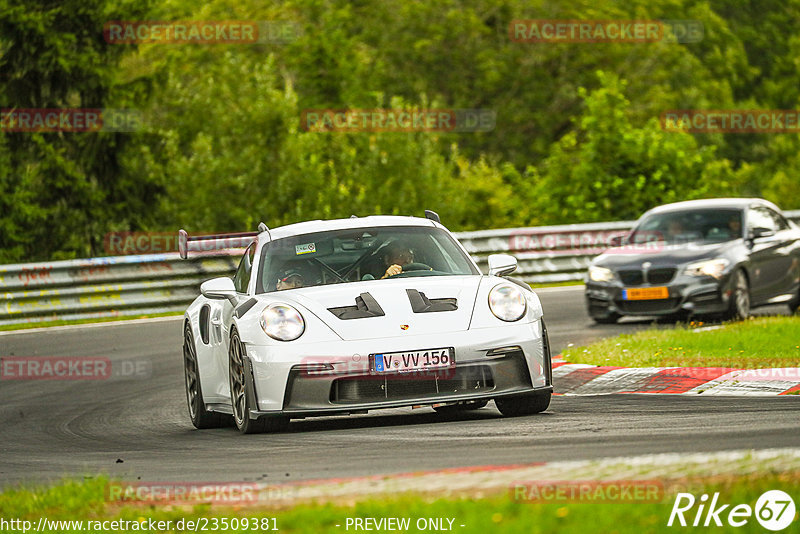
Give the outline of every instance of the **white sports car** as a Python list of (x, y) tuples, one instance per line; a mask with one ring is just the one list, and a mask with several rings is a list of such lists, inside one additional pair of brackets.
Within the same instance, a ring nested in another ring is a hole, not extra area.
[(190, 237), (182, 229), (178, 235), (182, 257), (211, 243), (218, 249), (245, 238), (249, 243), (233, 279), (224, 276), (203, 282), (200, 295), (185, 312), (183, 353), (189, 413), (195, 428), (208, 428), (229, 425), (232, 419), (243, 434), (284, 429), (291, 418), (365, 412), (372, 409), (428, 405), (441, 412), (482, 408), (492, 399), (501, 413), (508, 416), (538, 413), (548, 408), (552, 389), (551, 356), (540, 301), (528, 285), (506, 276), (517, 268), (516, 258), (506, 255), (490, 255), (488, 275), (483, 275), (469, 255), (433, 212), (426, 211), (426, 218), (386, 216), (303, 222), (269, 230), (263, 223), (253, 233)]

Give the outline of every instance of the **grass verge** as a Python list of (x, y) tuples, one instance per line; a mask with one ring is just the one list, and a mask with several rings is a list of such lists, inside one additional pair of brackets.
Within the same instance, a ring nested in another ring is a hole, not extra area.
[[(444, 518), (444, 527), (452, 519), (452, 530), (461, 533), (517, 532), (522, 533), (561, 533), (610, 532), (638, 534), (668, 530), (667, 524), (675, 499), (675, 492), (666, 492), (659, 502), (571, 502), (567, 501), (537, 502), (515, 500), (513, 492), (492, 496), (430, 499), (419, 495), (399, 495), (341, 504), (302, 504), (288, 508), (274, 509), (253, 506), (223, 508), (209, 505), (179, 506), (153, 505), (123, 506), (105, 501), (106, 478), (98, 478), (80, 482), (65, 482), (45, 488), (7, 490), (0, 495), (0, 517), (6, 520), (17, 519), (30, 521), (36, 526), (42, 516), (49, 521), (83, 521), (84, 532), (88, 521), (121, 520), (140, 523), (144, 528), (119, 528), (115, 531), (147, 531), (147, 521), (171, 521), (170, 527), (159, 531), (179, 532), (186, 529), (176, 528), (179, 520), (207, 521), (208, 530), (212, 530), (213, 518), (221, 519), (246, 518), (250, 526), (267, 518), (270, 531), (275, 524), (279, 531), (297, 533), (345, 532), (355, 530), (352, 525), (346, 528), (348, 518), (411, 518), (409, 532), (417, 532), (416, 523), (419, 518)], [(754, 507), (759, 496), (769, 490), (780, 489), (800, 501), (800, 472), (768, 473), (699, 480), (670, 481), (690, 490), (698, 499), (703, 492), (709, 495), (719, 491), (719, 503), (744, 504)], [(714, 528), (714, 532), (763, 532), (755, 517), (751, 517), (743, 528)], [(76, 527), (50, 525), (46, 532), (75, 532)], [(216, 528), (216, 532), (252, 531), (252, 528)], [(694, 519), (696, 505), (686, 517), (690, 521)]]
[(572, 363), (634, 367), (665, 366), (704, 367), (759, 368), (800, 367), (800, 316), (788, 317), (760, 317), (741, 322), (736, 322), (707, 326), (702, 323), (692, 323), (677, 326), (673, 329), (651, 329), (605, 339), (587, 346), (572, 347), (563, 351), (563, 358)]

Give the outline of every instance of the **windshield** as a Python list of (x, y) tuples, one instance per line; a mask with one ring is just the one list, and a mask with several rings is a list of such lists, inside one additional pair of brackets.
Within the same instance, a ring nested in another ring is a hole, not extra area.
[(633, 243), (644, 243), (656, 241), (671, 243), (723, 242), (742, 237), (742, 225), (743, 211), (736, 209), (702, 209), (698, 210), (678, 211), (654, 214), (646, 217), (639, 223), (630, 236), (629, 241)]
[(339, 230), (306, 234), (276, 240), (263, 247), (256, 292), (263, 293), (312, 286), (373, 280), (379, 284), (381, 280), (407, 277), (480, 274), (463, 251), (447, 232), (433, 227), (381, 227)]

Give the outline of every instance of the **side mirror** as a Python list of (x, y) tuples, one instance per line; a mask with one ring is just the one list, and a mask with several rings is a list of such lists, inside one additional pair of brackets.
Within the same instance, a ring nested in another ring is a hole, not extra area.
[(232, 279), (228, 277), (219, 277), (203, 282), (200, 287), (201, 294), (207, 298), (212, 299), (226, 299), (235, 305), (237, 301), (236, 298), (236, 291)]
[(766, 237), (770, 237), (775, 235), (775, 231), (771, 229), (760, 227), (756, 227), (751, 229), (750, 234), (751, 239)]
[(516, 258), (510, 255), (504, 254), (493, 254), (488, 257), (489, 275), (501, 276), (509, 274), (515, 271), (517, 268), (518, 263)]

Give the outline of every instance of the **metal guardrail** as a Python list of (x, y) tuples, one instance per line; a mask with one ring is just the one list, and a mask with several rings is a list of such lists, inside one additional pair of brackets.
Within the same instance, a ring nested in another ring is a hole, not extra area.
[(199, 284), (210, 278), (232, 274), (238, 263), (238, 257), (230, 251), (219, 252), (182, 261), (177, 253), (106, 257), (100, 258), (0, 266), (0, 324), (31, 323), (56, 320), (69, 320), (159, 313), (180, 311), (199, 294)]
[[(234, 273), (242, 250), (207, 253), (181, 260), (178, 253), (136, 255), (0, 266), (0, 325), (164, 313), (182, 311), (199, 293), (199, 285), (205, 280), (219, 276), (230, 276)], [(520, 261), (515, 276), (531, 283), (543, 283), (580, 280), (592, 258), (603, 250), (612, 236), (626, 233), (633, 225), (633, 221), (490, 230), (456, 233), (457, 237), (485, 272), (488, 256), (493, 253), (512, 253)], [(784, 213), (792, 219), (800, 223), (800, 210)]]
[(633, 228), (634, 221), (612, 222), (475, 231), (454, 234), (485, 273), (488, 269), (488, 255), (496, 253), (510, 253), (518, 259), (518, 268), (513, 275), (529, 283), (545, 283), (571, 281), (581, 279), (591, 259), (606, 249), (610, 238), (617, 235), (624, 235)]

